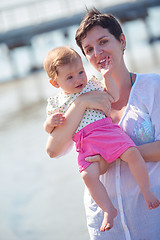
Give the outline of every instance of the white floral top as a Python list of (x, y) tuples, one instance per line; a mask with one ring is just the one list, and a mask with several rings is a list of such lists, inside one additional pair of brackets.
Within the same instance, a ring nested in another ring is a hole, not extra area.
[[(49, 116), (54, 113), (57, 112), (59, 112), (63, 114), (67, 111), (68, 108), (77, 97), (82, 94), (91, 91), (96, 91), (94, 90), (102, 91), (104, 90), (104, 86), (103, 86), (102, 82), (98, 81), (96, 77), (93, 76), (88, 82), (85, 88), (79, 93), (75, 93), (66, 95), (63, 91), (62, 91), (55, 96), (48, 99), (47, 111), (47, 115)], [(86, 109), (86, 110), (80, 123), (75, 133), (87, 125), (93, 122), (106, 117), (103, 111), (90, 109)]]

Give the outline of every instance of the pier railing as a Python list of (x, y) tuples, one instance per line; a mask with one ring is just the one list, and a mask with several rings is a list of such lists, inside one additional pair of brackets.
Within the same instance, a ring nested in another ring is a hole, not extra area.
[[(56, 19), (64, 17), (71, 17), (71, 16), (84, 11), (87, 6), (87, 8), (93, 7), (93, 3), (92, 1), (88, 1), (86, 7), (83, 2), (84, 1), (74, 0), (32, 0), (30, 1), (14, 4), (14, 5), (10, 3), (11, 4), (7, 6), (0, 7), (0, 32), (4, 32), (13, 29), (22, 27), (41, 23), (45, 21)], [(108, 6), (108, 3), (104, 0), (94, 0), (94, 7), (100, 8)], [(122, 0), (121, 3), (126, 2), (126, 0)]]
[(115, 15), (122, 22), (124, 22), (136, 19), (141, 18), (145, 19), (148, 14), (148, 8), (154, 6), (160, 6), (160, 0), (145, 0), (119, 1), (122, 3), (110, 6), (108, 6), (107, 0), (95, 0), (94, 6), (88, 0), (87, 6), (84, 6), (83, 2), (76, 0), (53, 0), (32, 0), (32, 1), (11, 6), (7, 7), (0, 8), (0, 44), (5, 43), (9, 49), (15, 48), (21, 46), (29, 45), (31, 40), (33, 36), (46, 32), (52, 31), (58, 29), (68, 27), (74, 25), (79, 24), (85, 12), (86, 8), (96, 7), (103, 12), (109, 12)]

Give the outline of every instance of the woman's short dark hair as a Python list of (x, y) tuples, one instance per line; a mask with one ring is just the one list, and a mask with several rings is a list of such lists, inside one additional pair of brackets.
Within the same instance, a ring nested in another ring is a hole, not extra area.
[(103, 14), (96, 9), (94, 8), (90, 10), (89, 10), (85, 16), (82, 20), (79, 27), (76, 32), (76, 36), (75, 37), (77, 45), (80, 47), (84, 55), (86, 55), (85, 54), (82, 47), (82, 41), (86, 36), (88, 31), (92, 29), (95, 26), (100, 26), (104, 28), (107, 28), (110, 33), (119, 41), (120, 41), (120, 37), (123, 32), (120, 24), (112, 14)]

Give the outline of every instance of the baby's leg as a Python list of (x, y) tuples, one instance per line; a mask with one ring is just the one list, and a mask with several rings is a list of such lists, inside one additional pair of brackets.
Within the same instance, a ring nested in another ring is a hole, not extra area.
[(159, 200), (157, 198), (151, 191), (150, 186), (148, 173), (147, 168), (145, 162), (137, 148), (133, 147), (130, 148), (122, 154), (120, 158), (124, 161), (128, 163), (129, 167), (131, 172), (135, 178), (140, 188), (145, 200), (146, 204), (149, 210), (150, 209), (157, 208), (160, 204)]
[(104, 217), (100, 230), (103, 231), (111, 229), (113, 226), (113, 221), (114, 219), (117, 215), (117, 211), (114, 207), (103, 184), (102, 183), (99, 179), (100, 174), (99, 171), (99, 165), (96, 161), (95, 163), (93, 163), (82, 172), (81, 173), (83, 179), (92, 197), (98, 205), (103, 211), (104, 213)]

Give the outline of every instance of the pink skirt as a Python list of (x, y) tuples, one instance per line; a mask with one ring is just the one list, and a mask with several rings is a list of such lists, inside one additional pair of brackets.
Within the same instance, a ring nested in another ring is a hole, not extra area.
[(91, 163), (86, 161), (85, 162), (85, 158), (89, 156), (93, 156), (97, 154), (99, 154), (109, 163), (113, 162), (114, 161), (122, 155), (128, 148), (137, 146), (134, 143), (130, 138), (118, 125), (113, 123), (111, 119), (112, 118), (105, 118), (92, 123), (86, 126), (79, 131), (74, 135), (73, 139), (76, 143), (76, 150), (79, 154), (78, 157), (78, 161), (79, 171), (81, 172), (88, 167)]

